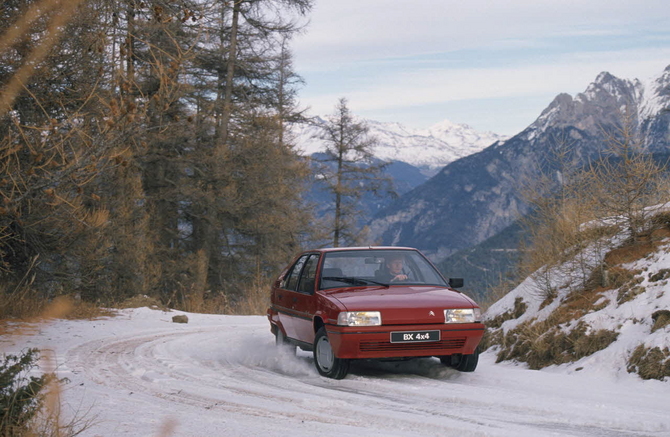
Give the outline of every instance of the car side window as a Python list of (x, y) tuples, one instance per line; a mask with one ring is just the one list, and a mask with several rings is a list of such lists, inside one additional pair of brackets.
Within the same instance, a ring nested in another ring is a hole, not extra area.
[(285, 282), (284, 288), (288, 290), (296, 290), (303, 267), (309, 255), (302, 255), (296, 262), (292, 268)]
[(299, 284), (298, 291), (306, 293), (312, 293), (314, 290), (316, 274), (316, 270), (319, 258), (319, 256), (313, 253), (308, 260), (303, 270)]

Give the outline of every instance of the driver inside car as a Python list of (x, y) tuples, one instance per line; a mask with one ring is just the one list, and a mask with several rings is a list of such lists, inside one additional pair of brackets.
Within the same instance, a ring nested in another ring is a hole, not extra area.
[(379, 279), (388, 282), (394, 282), (405, 281), (409, 279), (409, 277), (403, 270), (404, 264), (404, 260), (402, 256), (393, 256), (386, 259), (385, 265), (386, 271), (380, 271)]

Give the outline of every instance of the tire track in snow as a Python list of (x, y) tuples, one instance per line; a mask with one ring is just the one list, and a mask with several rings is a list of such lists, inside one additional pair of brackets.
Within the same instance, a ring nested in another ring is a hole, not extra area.
[[(259, 345), (268, 347), (270, 352), (245, 357), (237, 353), (230, 357), (224, 355), (218, 360), (203, 361), (185, 365), (183, 360), (194, 360), (189, 355), (177, 356), (184, 344), (221, 343), (221, 328), (211, 328), (182, 332), (166, 332), (92, 341), (76, 347), (67, 352), (66, 364), (74, 373), (84, 372), (90, 380), (98, 384), (135, 393), (139, 392), (171, 402), (183, 403), (213, 411), (222, 411), (271, 419), (278, 418), (386, 430), (392, 433), (403, 429), (403, 435), (419, 435), (437, 432), (453, 432), (454, 428), (437, 423), (427, 425), (415, 415), (441, 416), (470, 423), (469, 419), (432, 411), (423, 411), (415, 406), (405, 405), (388, 396), (374, 396), (353, 390), (341, 390), (332, 385), (335, 381), (324, 380), (312, 369), (309, 360), (279, 355), (269, 340)], [(289, 365), (298, 363), (298, 371), (287, 370)], [(284, 407), (288, 404), (294, 405), (287, 412)], [(347, 393), (345, 401), (341, 399), (341, 393)], [(231, 393), (237, 401), (228, 401)], [(294, 380), (299, 375), (304, 382)], [(198, 394), (201, 390), (210, 394)], [(256, 366), (248, 367), (254, 361)]]
[[(308, 354), (300, 353), (295, 357), (277, 351), (265, 325), (237, 327), (230, 325), (164, 330), (121, 337), (110, 337), (81, 344), (67, 351), (65, 364), (75, 373), (84, 373), (88, 379), (99, 385), (145, 395), (165, 402), (189, 405), (198, 409), (198, 414), (249, 415), (271, 429), (276, 422), (288, 426), (309, 422), (317, 424), (324, 429), (340, 430), (344, 427), (365, 430), (365, 435), (509, 435), (515, 432), (527, 433), (535, 429), (538, 435), (558, 432), (565, 435), (586, 436), (655, 435), (625, 428), (618, 430), (614, 424), (583, 421), (566, 422), (566, 410), (555, 411), (544, 403), (529, 407), (529, 403), (501, 402), (501, 400), (528, 393), (528, 389), (498, 384), (493, 380), (463, 374), (444, 367), (435, 359), (425, 359), (399, 363), (356, 363), (349, 378), (341, 381), (324, 379), (318, 375)], [(467, 396), (474, 390), (482, 391), (476, 396)], [(284, 432), (278, 428), (276, 436)]]

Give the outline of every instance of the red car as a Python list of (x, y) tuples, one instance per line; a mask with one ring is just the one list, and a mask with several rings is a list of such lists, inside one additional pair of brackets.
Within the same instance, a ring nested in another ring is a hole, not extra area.
[(463, 285), (462, 279), (451, 279), (447, 282), (432, 264), (417, 249), (392, 247), (318, 249), (301, 253), (281, 274), (273, 286), (268, 317), (277, 344), (295, 350), (295, 345), (306, 351), (313, 351), (315, 366), (321, 375), (337, 379), (345, 378), (352, 359), (396, 359), (432, 356), (439, 357), (442, 363), (465, 372), (475, 371), (478, 360), (478, 345), (484, 332), (479, 306), (468, 297), (454, 289)]

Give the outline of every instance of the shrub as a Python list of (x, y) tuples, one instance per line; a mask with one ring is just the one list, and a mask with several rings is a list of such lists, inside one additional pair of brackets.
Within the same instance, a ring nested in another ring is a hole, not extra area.
[(39, 357), (39, 351), (35, 349), (29, 349), (20, 356), (10, 355), (5, 356), (3, 362), (0, 366), (0, 437), (7, 437), (21, 436), (27, 434), (32, 420), (41, 408), (44, 398), (43, 392), (47, 385), (56, 380), (55, 374), (51, 373), (44, 374), (38, 377), (32, 376), (28, 377), (27, 373), (36, 367), (36, 363)]

